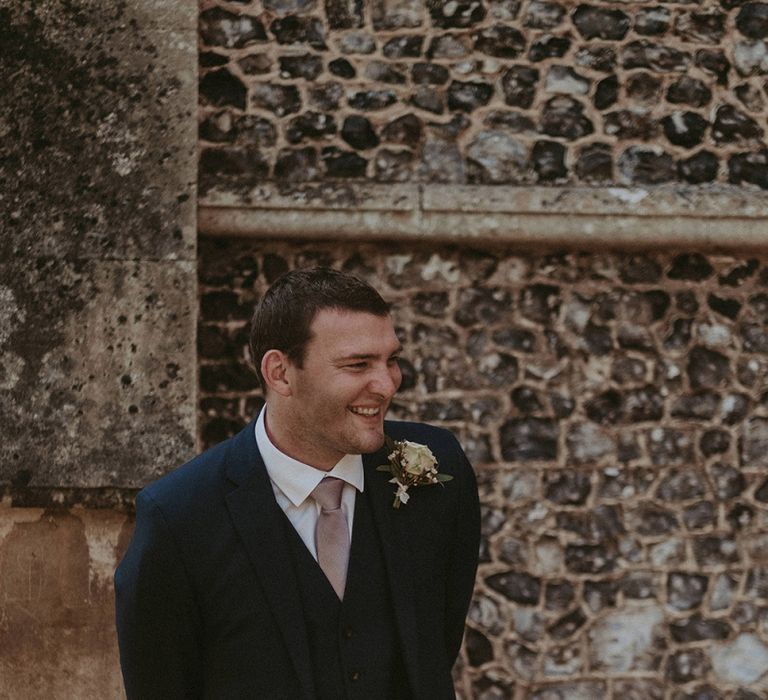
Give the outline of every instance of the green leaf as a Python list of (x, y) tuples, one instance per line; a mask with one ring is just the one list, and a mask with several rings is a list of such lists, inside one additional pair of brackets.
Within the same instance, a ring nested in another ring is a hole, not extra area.
[(436, 478), (437, 478), (439, 482), (447, 482), (453, 480), (453, 476), (445, 474), (438, 473)]
[(391, 469), (389, 465), (380, 465), (376, 467), (376, 471), (391, 472)]

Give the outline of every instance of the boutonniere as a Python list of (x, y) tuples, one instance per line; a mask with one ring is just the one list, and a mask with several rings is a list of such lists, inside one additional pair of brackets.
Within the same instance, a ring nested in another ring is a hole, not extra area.
[(385, 444), (388, 450), (388, 464), (378, 466), (377, 470), (392, 473), (391, 483), (396, 484), (397, 488), (393, 504), (393, 508), (399, 508), (400, 504), (406, 504), (410, 497), (408, 490), (411, 486), (418, 486), (442, 483), (452, 480), (452, 476), (439, 473), (437, 469), (437, 461), (429, 446), (405, 440), (396, 441), (385, 435)]

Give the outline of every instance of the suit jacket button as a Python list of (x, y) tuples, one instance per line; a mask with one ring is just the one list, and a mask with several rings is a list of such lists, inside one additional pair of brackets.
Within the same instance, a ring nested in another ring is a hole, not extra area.
[(360, 677), (360, 673), (357, 671), (353, 671), (350, 675), (350, 679), (353, 681), (357, 681)]

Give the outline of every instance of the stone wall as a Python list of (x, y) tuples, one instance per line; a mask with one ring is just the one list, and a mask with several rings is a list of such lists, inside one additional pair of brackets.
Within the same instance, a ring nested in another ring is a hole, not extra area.
[(553, 0), (487, 0), (470, 2), (423, 0), (265, 0), (249, 2), (206, 2), (200, 13), (201, 67), (200, 95), (201, 183), (203, 191), (227, 181), (240, 188), (270, 179), (287, 182), (353, 178), (384, 182), (595, 184), (726, 183), (768, 186), (768, 151), (765, 147), (768, 4), (735, 0), (704, 2), (557, 2)]
[(372, 281), (395, 306), (396, 326), (405, 346), (404, 382), (393, 407), (395, 417), (426, 420), (455, 430), (478, 472), (483, 510), (482, 562), (456, 685), (462, 698), (551, 700), (728, 698), (754, 700), (768, 696), (768, 263), (768, 258), (719, 254), (519, 253), (511, 246), (479, 250), (464, 247), (252, 241), (219, 238), (200, 240), (201, 321), (199, 332), (201, 441), (210, 445), (237, 431), (263, 403), (247, 358), (247, 324), (253, 305), (275, 276), (292, 267), (319, 264), (338, 266)]

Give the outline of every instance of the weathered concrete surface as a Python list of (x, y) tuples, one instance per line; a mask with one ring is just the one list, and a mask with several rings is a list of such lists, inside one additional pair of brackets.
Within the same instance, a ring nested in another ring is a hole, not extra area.
[(196, 279), (196, 3), (186, 0), (164, 3), (142, 0), (103, 5), (92, 0), (45, 1), (0, 4), (0, 93), (0, 320), (0, 492), (39, 487), (62, 488), (137, 487), (192, 455), (194, 442)]
[(12, 508), (0, 503), (0, 698), (11, 700), (39, 698), (91, 700), (123, 697), (114, 624), (114, 603), (112, 573), (129, 540), (132, 524), (129, 517), (117, 511), (73, 509), (69, 511)]

